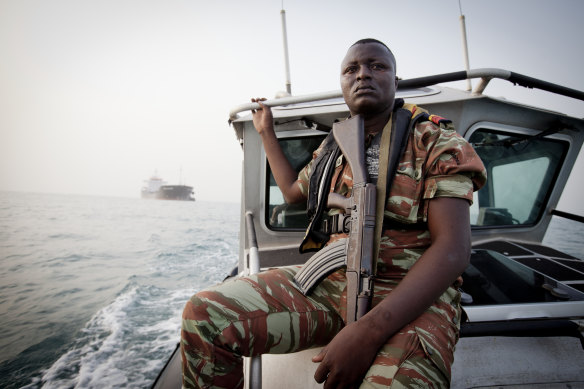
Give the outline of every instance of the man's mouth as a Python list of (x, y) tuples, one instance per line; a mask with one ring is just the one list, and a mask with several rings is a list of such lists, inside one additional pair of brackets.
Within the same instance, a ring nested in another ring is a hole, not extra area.
[(362, 86), (358, 86), (356, 89), (355, 87), (355, 93), (360, 93), (358, 92), (364, 93), (372, 91), (374, 91), (374, 88), (370, 86), (366, 85)]

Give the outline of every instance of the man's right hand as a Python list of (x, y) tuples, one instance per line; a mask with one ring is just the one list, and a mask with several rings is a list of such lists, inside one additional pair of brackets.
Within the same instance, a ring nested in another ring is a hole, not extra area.
[(344, 327), (319, 354), (312, 358), (312, 362), (319, 363), (314, 376), (317, 383), (324, 383), (324, 389), (339, 389), (354, 388), (359, 386), (374, 360), (378, 350), (383, 341), (376, 339), (371, 339), (370, 334), (370, 329), (366, 320), (359, 320)]
[(265, 131), (269, 131), (273, 132), (273, 117), (272, 112), (270, 107), (264, 105), (262, 102), (266, 100), (265, 98), (252, 98), (251, 101), (260, 105), (259, 109), (250, 111), (252, 112), (253, 122), (254, 126), (260, 135), (265, 134)]
[(274, 123), (271, 108), (263, 104), (264, 98), (252, 98), (251, 101), (260, 105), (258, 109), (252, 110), (253, 123), (261, 139), (273, 174), (277, 184), (281, 191), (285, 201), (288, 204), (294, 204), (305, 200), (305, 198), (296, 182), (298, 174), (290, 164), (280, 146), (274, 130)]

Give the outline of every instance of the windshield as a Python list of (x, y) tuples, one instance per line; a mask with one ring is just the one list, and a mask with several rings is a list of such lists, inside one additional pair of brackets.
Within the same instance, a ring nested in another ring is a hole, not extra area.
[(532, 225), (536, 223), (542, 212), (546, 201), (552, 189), (568, 147), (566, 142), (540, 137), (532, 137), (486, 129), (480, 129), (472, 134), (469, 140), (482, 160), (487, 170), (488, 178), (487, 184), (479, 191), (474, 193), (474, 200), (471, 210), (471, 224), (478, 226), (520, 225)]

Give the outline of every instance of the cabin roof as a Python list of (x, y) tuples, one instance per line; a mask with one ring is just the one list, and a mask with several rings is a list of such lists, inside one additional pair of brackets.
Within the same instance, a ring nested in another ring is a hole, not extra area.
[[(546, 113), (557, 117), (566, 119), (573, 124), (578, 123), (577, 127), (584, 128), (584, 119), (572, 117), (562, 113), (528, 105), (509, 100), (438, 85), (415, 88), (400, 89), (396, 93), (396, 97), (405, 99), (407, 103), (412, 103), (422, 107), (458, 103), (467, 103), (473, 101), (478, 104), (484, 104), (495, 103), (500, 106), (518, 107), (528, 111)], [(271, 100), (273, 117), (276, 123), (287, 119), (302, 118), (312, 119), (320, 123), (331, 126), (335, 120), (346, 118), (349, 112), (348, 108), (343, 99), (340, 91), (321, 94), (289, 97)], [(242, 140), (244, 123), (252, 120), (251, 113), (235, 118), (231, 122), (235, 130), (238, 140)], [(279, 105), (281, 99), (284, 104), (288, 99), (293, 101), (288, 104)], [(310, 99), (314, 96), (324, 96), (324, 98)], [(293, 100), (300, 100), (298, 103)], [(303, 101), (305, 97), (307, 101)]]
[[(466, 101), (476, 99), (490, 99), (499, 103), (520, 106), (533, 110), (569, 117), (563, 114), (510, 101), (487, 96), (482, 93), (492, 78), (505, 80), (517, 85), (532, 89), (534, 88), (584, 101), (584, 92), (502, 69), (490, 68), (484, 68), (465, 71), (440, 74), (399, 81), (396, 97), (401, 97), (412, 103), (422, 106), (449, 102)], [(274, 119), (294, 116), (317, 115), (323, 113), (331, 114), (349, 112), (342, 99), (342, 93), (338, 91), (330, 91), (322, 93), (300, 96), (291, 96), (265, 101), (266, 105), (273, 107)], [(234, 124), (239, 140), (241, 135), (238, 123), (251, 120), (251, 115), (239, 117), (237, 114), (257, 107), (256, 103), (246, 103), (231, 109), (229, 121)], [(473, 92), (439, 86), (440, 83), (459, 81), (478, 77), (479, 82)]]

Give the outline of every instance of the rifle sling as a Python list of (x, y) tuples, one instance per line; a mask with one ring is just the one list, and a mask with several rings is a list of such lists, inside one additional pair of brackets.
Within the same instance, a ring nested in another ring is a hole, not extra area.
[(381, 235), (384, 229), (384, 212), (388, 200), (388, 196), (395, 174), (399, 160), (405, 149), (407, 142), (407, 138), (411, 125), (408, 125), (412, 116), (411, 111), (400, 107), (392, 113), (390, 119), (383, 130), (380, 144), (379, 167), (377, 187), (376, 219), (374, 241), (374, 256), (376, 265), (379, 254)]
[(392, 138), (391, 135), (393, 131), (393, 112), (389, 121), (383, 129), (380, 143), (379, 166), (378, 179), (376, 189), (377, 194), (375, 227), (374, 231), (373, 254), (373, 258), (375, 258), (374, 270), (374, 274), (376, 274), (376, 268), (380, 245), (380, 240), (383, 227), (383, 218), (385, 206), (385, 200), (388, 178), (388, 170), (389, 151)]

